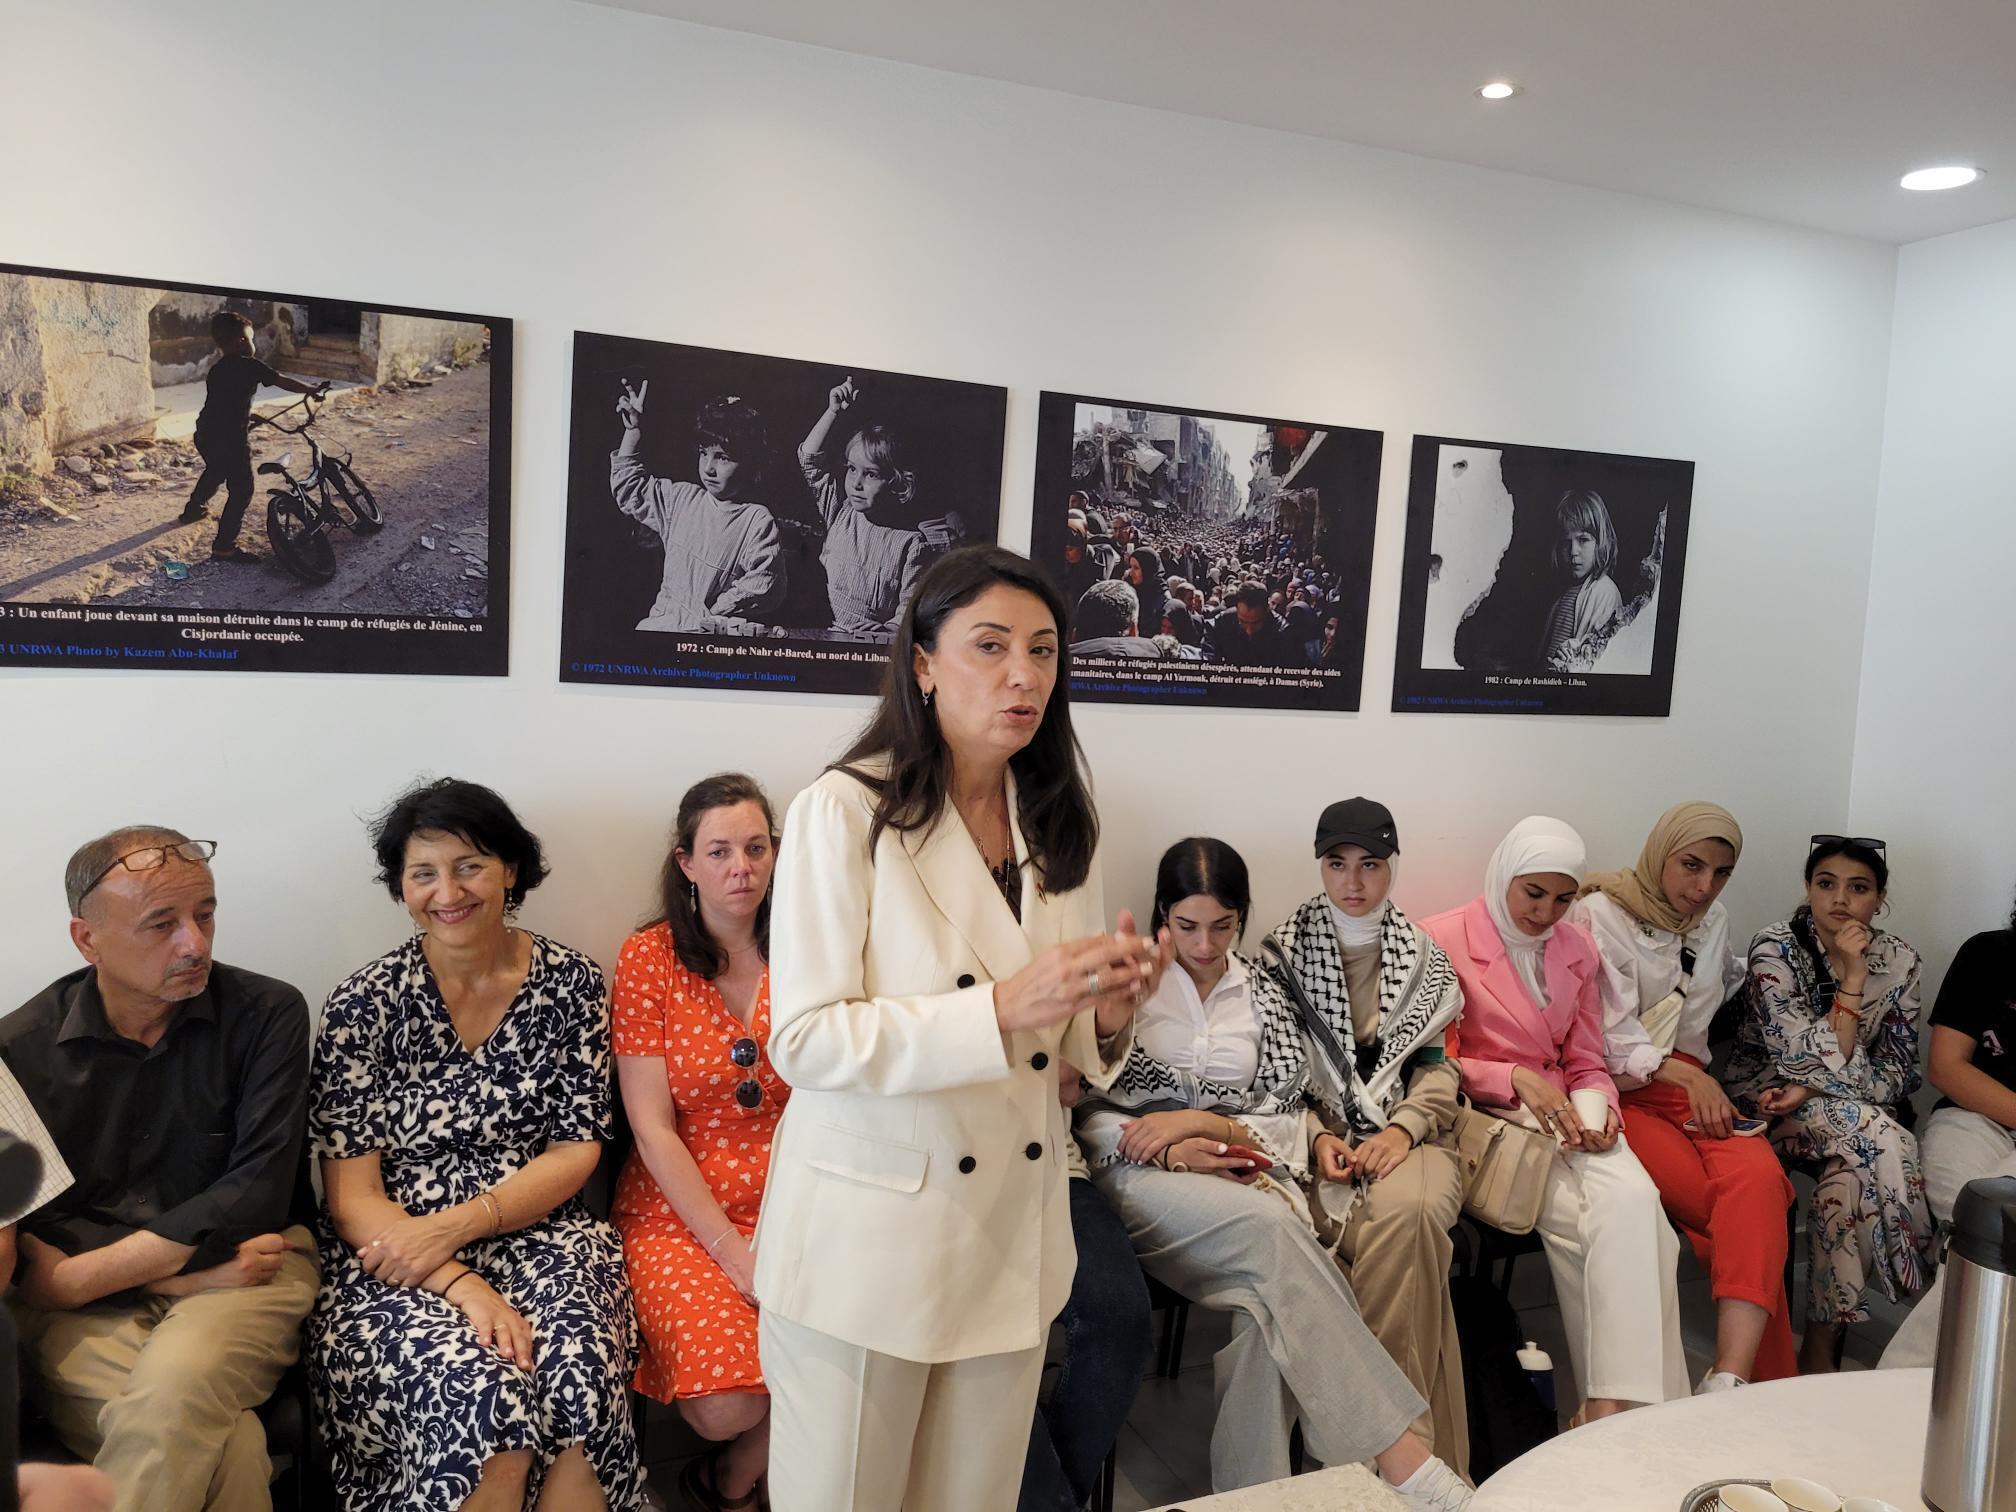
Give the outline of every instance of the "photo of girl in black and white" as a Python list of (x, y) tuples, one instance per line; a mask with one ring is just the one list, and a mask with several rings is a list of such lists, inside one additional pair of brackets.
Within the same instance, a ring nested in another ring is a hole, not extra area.
[(561, 671), (566, 680), (844, 692), (871, 692), (903, 605), (924, 567), (954, 546), (993, 539), (998, 525), (1006, 391), (997, 387), (580, 332), (576, 338)]
[(611, 460), (610, 489), (620, 510), (645, 524), (664, 541), (664, 568), (658, 595), (637, 629), (655, 631), (725, 630), (740, 634), (754, 628), (753, 619), (782, 597), (779, 533), (770, 510), (751, 498), (765, 448), (762, 417), (747, 402), (731, 396), (716, 397), (703, 404), (692, 421), (697, 483), (651, 476), (638, 460), (648, 379), (634, 387), (625, 379), (616, 407), (623, 436)]
[(1530, 446), (1416, 437), (1411, 475), (1394, 700), (1395, 710), (1549, 713), (1665, 714), (1670, 694), (1693, 467), (1690, 462)]

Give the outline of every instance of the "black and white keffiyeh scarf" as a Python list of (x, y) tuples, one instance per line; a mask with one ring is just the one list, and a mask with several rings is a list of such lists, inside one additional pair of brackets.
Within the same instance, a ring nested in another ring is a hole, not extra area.
[[(1335, 1067), (1313, 1037), (1307, 1051), (1313, 1064), (1309, 1093), (1327, 1120), (1363, 1138), (1384, 1128), (1393, 1110), (1406, 1096), (1405, 1074), (1416, 1049), (1452, 1023), (1463, 1006), (1460, 985), (1446, 955), (1389, 900), (1381, 919), (1378, 985), (1379, 1049), (1369, 1075), (1360, 1076), (1344, 962), (1326, 897), (1319, 895), (1304, 904), (1268, 938), (1292, 969), (1313, 1009), (1342, 1046), (1344, 1064)], [(1279, 971), (1270, 959), (1268, 973)]]
[[(1291, 1113), (1303, 1105), (1309, 1084), (1309, 1068), (1299, 1021), (1283, 987), (1259, 964), (1234, 952), (1231, 958), (1246, 973), (1249, 1001), (1260, 1031), (1256, 1073), (1250, 1086), (1238, 1087), (1175, 1069), (1145, 1051), (1138, 1035), (1112, 1086), (1102, 1091), (1088, 1085), (1075, 1117), (1082, 1131), (1098, 1112), (1117, 1112), (1131, 1117), (1175, 1109), (1199, 1109), (1237, 1117), (1244, 1115), (1266, 1116)], [(1091, 1140), (1086, 1152), (1094, 1168), (1117, 1163), (1122, 1157), (1103, 1140)]]

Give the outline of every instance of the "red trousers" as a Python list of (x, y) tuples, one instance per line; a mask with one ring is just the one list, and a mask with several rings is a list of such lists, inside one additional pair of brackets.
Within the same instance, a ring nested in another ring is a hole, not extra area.
[(1682, 1088), (1656, 1080), (1644, 1088), (1621, 1093), (1623, 1125), (1629, 1145), (1658, 1187), (1666, 1212), (1678, 1223), (1710, 1277), (1713, 1298), (1741, 1300), (1765, 1308), (1770, 1317), (1749, 1379), (1760, 1381), (1794, 1376), (1798, 1369), (1783, 1284), (1788, 1241), (1786, 1216), (1795, 1195), (1773, 1148), (1765, 1136), (1714, 1139), (1683, 1128), (1693, 1111)]

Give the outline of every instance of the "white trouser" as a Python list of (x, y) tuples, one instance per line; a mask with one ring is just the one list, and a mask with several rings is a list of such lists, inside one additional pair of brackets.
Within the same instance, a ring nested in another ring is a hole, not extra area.
[(1650, 1404), (1689, 1394), (1688, 1372), (1680, 1334), (1677, 1289), (1678, 1237), (1665, 1217), (1657, 1187), (1622, 1137), (1610, 1150), (1598, 1153), (1558, 1151), (1549, 1171), (1544, 1204), (1538, 1225), (1551, 1271), (1576, 1374), (1584, 1396)]
[(1043, 1347), (937, 1364), (919, 1363), (861, 1348), (778, 1317), (766, 1309), (759, 1314), (759, 1348), (772, 1401), (767, 1494), (776, 1512), (1008, 1512), (1016, 1509), (1045, 1353)]
[[(1935, 1218), (1942, 1225), (1950, 1223), (1959, 1192), (1968, 1182), (1987, 1176), (2016, 1176), (2016, 1135), (1985, 1115), (1950, 1106), (1933, 1112), (1919, 1138), (1928, 1203)], [(1927, 1367), (1934, 1363), (1945, 1273), (1944, 1268), (1904, 1321), (1879, 1360), (1879, 1368)]]

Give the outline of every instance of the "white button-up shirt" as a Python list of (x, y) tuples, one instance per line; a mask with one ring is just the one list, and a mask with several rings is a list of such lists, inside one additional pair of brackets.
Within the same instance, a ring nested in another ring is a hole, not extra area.
[[(1718, 899), (1684, 936), (1641, 921), (1604, 894), (1595, 892), (1575, 902), (1567, 917), (1591, 930), (1604, 964), (1599, 983), (1607, 1067), (1621, 1090), (1645, 1087), (1667, 1056), (1651, 1041), (1639, 1014), (1685, 985), (1674, 1050), (1706, 1065), (1709, 1059), (1708, 1036), (1713, 1015), (1746, 977), (1746, 965), (1731, 950), (1727, 912)], [(1691, 977), (1682, 972), (1682, 949), (1692, 949), (1696, 962)]]
[(1251, 1003), (1246, 969), (1235, 957), (1207, 996), (1202, 996), (1181, 963), (1164, 972), (1155, 993), (1137, 1009), (1135, 1035), (1147, 1053), (1171, 1068), (1225, 1085), (1244, 1088), (1251, 1085), (1258, 1069), (1260, 1030)]

